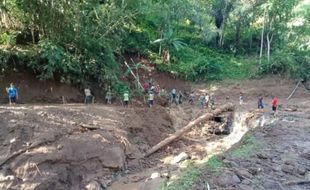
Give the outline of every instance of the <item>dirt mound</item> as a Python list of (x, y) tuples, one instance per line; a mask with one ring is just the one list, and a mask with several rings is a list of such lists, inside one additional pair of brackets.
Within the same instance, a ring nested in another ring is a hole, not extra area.
[(132, 136), (138, 142), (136, 143), (146, 142), (148, 146), (152, 146), (156, 144), (166, 137), (170, 134), (174, 132), (172, 121), (170, 117), (165, 108), (157, 107), (153, 109), (146, 108), (136, 109), (126, 115), (126, 124), (130, 131)]
[[(125, 170), (128, 158), (133, 158), (138, 154), (142, 155), (139, 149), (143, 150), (144, 145), (148, 146), (158, 142), (163, 136), (163, 131), (166, 136), (171, 130), (171, 120), (163, 108), (145, 109), (141, 109), (131, 108), (127, 109), (121, 108), (97, 106), (65, 105), (63, 106), (28, 106), (0, 107), (1, 116), (0, 121), (1, 126), (0, 131), (1, 135), (0, 140), (0, 189), (40, 190), (51, 189), (84, 189), (90, 183), (94, 181), (102, 186), (106, 186), (109, 181), (114, 178), (114, 175)], [(138, 138), (139, 142), (135, 141), (134, 137)]]

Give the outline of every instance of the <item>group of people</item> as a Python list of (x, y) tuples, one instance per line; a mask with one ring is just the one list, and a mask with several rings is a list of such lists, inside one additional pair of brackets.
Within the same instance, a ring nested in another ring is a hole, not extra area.
[[(154, 85), (150, 82), (148, 82), (143, 85), (144, 91), (148, 96), (148, 104), (151, 108), (154, 104), (155, 95), (157, 95), (168, 99), (171, 104), (175, 103), (177, 105), (182, 104), (184, 96), (181, 90), (177, 91), (176, 88), (172, 88), (170, 95), (168, 95), (165, 89), (161, 89), (159, 85)], [(201, 109), (206, 108), (213, 107), (215, 103), (215, 97), (211, 94), (206, 93), (199, 96), (199, 102)], [(12, 82), (6, 90), (9, 100), (9, 104), (15, 104), (18, 98), (18, 92), (16, 88)], [(91, 92), (91, 91), (88, 87), (84, 89), (85, 97), (85, 104), (94, 103), (94, 97)], [(271, 102), (272, 110), (275, 115), (279, 105), (279, 101), (277, 97), (273, 96)], [(112, 92), (109, 86), (105, 96), (105, 100), (106, 104), (112, 104)], [(123, 105), (128, 108), (129, 100), (129, 92), (127, 89), (123, 94)], [(264, 109), (265, 105), (264, 101), (263, 96), (259, 95), (257, 102), (257, 109)], [(194, 92), (191, 92), (189, 95), (188, 100), (191, 105), (195, 105), (194, 104), (196, 100), (196, 96)], [(240, 105), (244, 104), (244, 94), (240, 92), (239, 101)]]
[[(85, 97), (84, 102), (86, 104), (94, 103), (95, 97), (93, 96), (89, 87), (86, 87), (84, 90)], [(112, 104), (112, 92), (110, 87), (109, 87), (105, 95), (105, 103), (108, 104)]]
[(175, 104), (177, 105), (182, 104), (184, 95), (181, 90), (177, 91), (176, 88), (173, 88), (170, 93), (169, 95), (165, 89), (166, 88), (161, 88), (159, 84), (155, 85), (151, 82), (145, 82), (143, 86), (144, 92), (144, 93), (148, 95), (148, 103), (149, 107), (153, 107), (155, 102), (154, 103), (155, 96), (158, 96), (168, 100), (170, 104), (176, 103)]
[[(272, 96), (271, 105), (272, 110), (274, 114), (275, 115), (277, 111), (279, 104), (279, 100), (276, 96)], [(265, 105), (264, 100), (262, 95), (261, 94), (258, 98), (257, 103), (257, 108), (260, 109), (264, 109)], [(241, 106), (244, 102), (244, 97), (243, 93), (240, 93), (239, 99), (239, 103)]]
[(171, 90), (170, 101), (171, 104), (175, 103), (177, 105), (182, 104), (184, 95), (181, 90), (178, 91), (174, 88)]
[[(215, 103), (215, 97), (211, 94), (206, 93), (204, 94), (197, 95), (199, 96), (199, 104), (202, 109), (207, 108), (213, 108), (213, 107)], [(192, 105), (194, 105), (196, 100), (196, 96), (194, 92), (191, 92), (189, 96), (189, 103)]]
[[(189, 104), (194, 105), (197, 100), (199, 100), (199, 105), (201, 109), (208, 108), (213, 108), (215, 104), (215, 98), (213, 94), (208, 93), (197, 95), (193, 92), (185, 97), (181, 90), (176, 90), (176, 88), (172, 88), (171, 92), (169, 93), (166, 92), (165, 88), (161, 89), (159, 84), (155, 85), (151, 82), (145, 82), (143, 86), (144, 93), (148, 96), (147, 100), (149, 107), (153, 107), (155, 102), (155, 96), (161, 97), (169, 101), (170, 104), (175, 104), (177, 105), (182, 104), (184, 98), (188, 98)], [(11, 84), (7, 91), (9, 95), (9, 99), (10, 103), (15, 103), (17, 98), (17, 91), (13, 84)], [(94, 103), (94, 97), (91, 93), (91, 91), (88, 87), (84, 89), (85, 97), (85, 104)], [(271, 101), (272, 109), (275, 115), (278, 108), (279, 102), (277, 97), (273, 96)], [(111, 89), (109, 86), (105, 96), (105, 100), (106, 104), (112, 104), (112, 94)], [(128, 107), (130, 97), (129, 95), (129, 91), (125, 90), (123, 94), (123, 106)], [(263, 96), (259, 96), (257, 102), (257, 109), (264, 109), (265, 106)], [(240, 92), (239, 100), (239, 104), (242, 105), (244, 104), (244, 94)]]
[(145, 82), (143, 85), (143, 89), (145, 94), (148, 94), (148, 103), (149, 107), (152, 107), (154, 104), (155, 95), (160, 95), (161, 89), (159, 84), (155, 85), (151, 81), (149, 82)]

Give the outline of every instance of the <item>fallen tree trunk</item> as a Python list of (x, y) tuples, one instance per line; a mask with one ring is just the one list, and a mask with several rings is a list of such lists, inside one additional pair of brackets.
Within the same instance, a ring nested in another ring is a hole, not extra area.
[(217, 109), (212, 113), (208, 113), (203, 115), (196, 119), (190, 122), (190, 123), (180, 130), (176, 132), (172, 135), (168, 137), (156, 145), (154, 146), (144, 154), (144, 157), (146, 157), (152, 154), (161, 148), (167, 145), (177, 139), (192, 128), (194, 126), (198, 124), (207, 120), (209, 120), (222, 113), (223, 112), (229, 111), (233, 111), (234, 110), (234, 106), (231, 104), (227, 104), (229, 105), (225, 105)]
[(301, 185), (310, 184), (310, 180), (301, 180), (297, 181), (290, 181), (284, 184), (290, 186), (297, 185)]
[(92, 125), (84, 124), (79, 124), (80, 127), (90, 130), (92, 130), (101, 129), (99, 128), (101, 127)]
[(36, 142), (28, 147), (26, 147), (17, 151), (18, 152), (15, 152), (6, 158), (2, 161), (0, 163), (0, 167), (1, 167), (11, 160), (24, 153), (28, 151), (39, 147), (45, 144), (50, 143), (55, 141), (57, 140), (50, 140), (48, 141)]

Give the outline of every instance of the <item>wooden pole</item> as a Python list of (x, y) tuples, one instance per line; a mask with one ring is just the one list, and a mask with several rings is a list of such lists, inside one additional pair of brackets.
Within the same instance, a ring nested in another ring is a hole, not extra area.
[(233, 111), (234, 109), (234, 105), (230, 104), (227, 104), (217, 109), (212, 113), (207, 113), (192, 121), (182, 129), (176, 132), (172, 135), (168, 137), (156, 145), (154, 146), (144, 154), (144, 157), (146, 157), (152, 154), (161, 148), (169, 144), (180, 137), (181, 136), (188, 131), (194, 126), (198, 124), (207, 120), (209, 120), (222, 113), (228, 111)]
[(295, 88), (287, 99), (288, 100), (292, 97), (299, 86), (302, 81), (300, 80), (296, 86)]
[(135, 79), (137, 82), (138, 80), (138, 85), (142, 90), (143, 88), (143, 87), (139, 81), (137, 77), (132, 70), (126, 61), (124, 61), (125, 64), (130, 71), (130, 72)]

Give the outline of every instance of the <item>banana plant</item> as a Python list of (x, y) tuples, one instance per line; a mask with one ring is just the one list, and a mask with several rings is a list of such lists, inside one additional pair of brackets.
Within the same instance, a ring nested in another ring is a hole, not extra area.
[(174, 37), (172, 28), (171, 30), (170, 28), (167, 32), (162, 35), (162, 38), (157, 39), (151, 42), (151, 44), (158, 44), (159, 42), (159, 55), (163, 54), (162, 53), (162, 49), (163, 47), (167, 49), (168, 52), (173, 48), (177, 50), (178, 51), (183, 48), (187, 46), (188, 45), (179, 38), (175, 37)]

